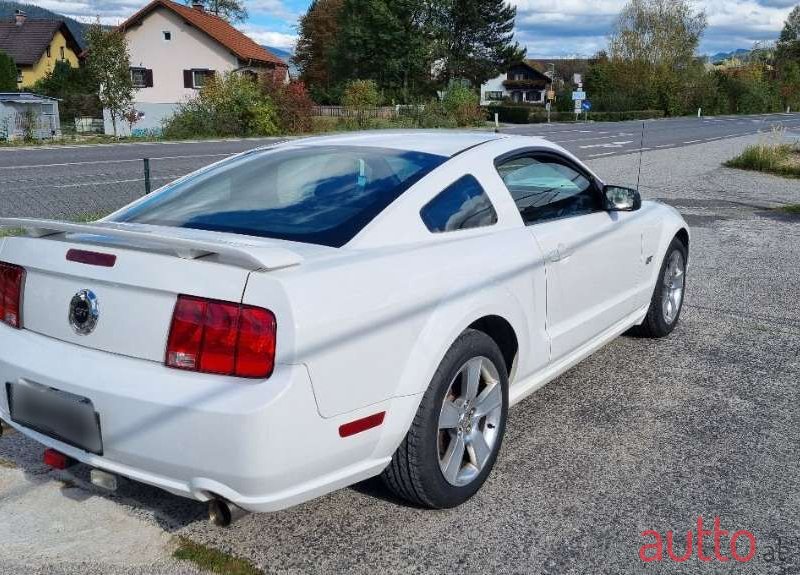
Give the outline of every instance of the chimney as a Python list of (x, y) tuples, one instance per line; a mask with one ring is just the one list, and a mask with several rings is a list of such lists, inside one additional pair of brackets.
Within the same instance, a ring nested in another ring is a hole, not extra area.
[(205, 11), (205, 5), (204, 0), (192, 0), (192, 5), (193, 9), (197, 10), (202, 12)]
[(15, 10), (15, 24), (19, 27), (23, 25), (26, 19), (26, 15), (24, 11), (23, 11), (19, 9)]

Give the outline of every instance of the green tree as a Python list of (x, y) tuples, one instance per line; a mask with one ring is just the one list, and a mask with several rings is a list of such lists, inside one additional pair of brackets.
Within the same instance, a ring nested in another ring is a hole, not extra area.
[(299, 36), (295, 50), (294, 61), (300, 70), (301, 79), (308, 88), (315, 99), (323, 103), (329, 103), (333, 100), (332, 95), (334, 87), (332, 83), (331, 64), (331, 54), (335, 46), (339, 30), (339, 15), (342, 8), (343, 0), (313, 0), (307, 12), (299, 20)]
[(100, 25), (99, 21), (95, 24), (91, 25), (86, 33), (88, 48), (87, 65), (94, 80), (99, 87), (99, 100), (103, 107), (109, 110), (115, 137), (117, 134), (117, 120), (122, 118), (133, 104), (133, 88), (130, 70), (130, 59), (127, 44), (123, 33), (118, 30), (106, 30)]
[(425, 31), (426, 7), (424, 0), (344, 0), (339, 16), (339, 30), (335, 46), (330, 56), (331, 70), (335, 84), (343, 84), (354, 79), (367, 79), (375, 81), (381, 90), (391, 99), (410, 100), (425, 92), (429, 83), (431, 66), (430, 43)]
[(776, 57), (779, 66), (786, 62), (796, 61), (800, 61), (800, 5), (797, 5), (790, 13), (785, 22), (777, 44)]
[(72, 68), (68, 62), (59, 60), (49, 74), (36, 82), (32, 88), (34, 92), (60, 99), (59, 112), (62, 121), (70, 121), (79, 116), (86, 116), (95, 117), (102, 116), (102, 107), (98, 97), (99, 87), (87, 67)]
[(504, 70), (510, 65), (524, 58), (526, 52), (512, 38), (517, 9), (504, 0), (440, 0), (431, 3), (431, 24), (436, 44), (435, 59), (441, 63), (440, 79), (447, 86), (451, 80), (468, 79), (475, 88)]
[(785, 22), (779, 38), (779, 42), (792, 42), (800, 40), (800, 5), (793, 8)]
[(694, 9), (689, 0), (629, 0), (617, 18), (609, 45), (611, 83), (618, 94), (608, 96), (607, 102), (618, 111), (630, 110), (661, 109), (668, 115), (680, 115), (689, 112), (693, 79), (697, 71), (698, 62), (695, 53), (707, 25), (705, 13)]
[(0, 50), (0, 92), (10, 92), (17, 91), (18, 87), (17, 82), (17, 70), (15, 62), (11, 56)]
[(610, 41), (611, 58), (640, 62), (655, 67), (663, 66), (671, 69), (684, 68), (692, 62), (697, 48), (707, 25), (707, 19), (704, 11), (696, 12), (689, 0), (629, 0), (618, 17)]
[[(243, 2), (240, 0), (209, 0), (205, 3), (207, 11), (216, 15), (230, 22), (243, 22), (247, 19), (248, 14)], [(187, 4), (192, 4), (195, 0), (185, 0)]]

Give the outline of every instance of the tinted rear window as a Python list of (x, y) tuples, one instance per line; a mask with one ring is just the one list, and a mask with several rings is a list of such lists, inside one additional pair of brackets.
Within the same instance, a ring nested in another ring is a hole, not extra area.
[(297, 241), (339, 247), (348, 242), (368, 223), (413, 184), (448, 158), (442, 156), (406, 151), (367, 147), (331, 146), (258, 151), (236, 158), (170, 186), (141, 203), (118, 214), (113, 221), (199, 229)]

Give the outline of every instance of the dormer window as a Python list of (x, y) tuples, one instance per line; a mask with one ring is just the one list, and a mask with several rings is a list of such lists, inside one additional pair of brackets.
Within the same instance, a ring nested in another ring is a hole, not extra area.
[(162, 31), (163, 39), (165, 41), (171, 41), (172, 38), (171, 31)]

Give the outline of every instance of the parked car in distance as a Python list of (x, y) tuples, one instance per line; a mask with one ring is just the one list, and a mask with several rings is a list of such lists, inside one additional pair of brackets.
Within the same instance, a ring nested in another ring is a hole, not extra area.
[(652, 338), (668, 335), (680, 320), (690, 237), (687, 224), (673, 207), (640, 199), (637, 190), (605, 185), (588, 167), (560, 147), (541, 139), (480, 132), (409, 132), (362, 133), (303, 139), (242, 153), (191, 174), (93, 224), (4, 218), (0, 224), (27, 230), (27, 237), (7, 237), (0, 243), (0, 418), (43, 445), (105, 473), (128, 477), (185, 497), (209, 502), (218, 522), (227, 523), (236, 509), (259, 512), (276, 511), (379, 474), (395, 494), (423, 507), (444, 508), (462, 504), (480, 488), (496, 462), (510, 407), (630, 328)]

